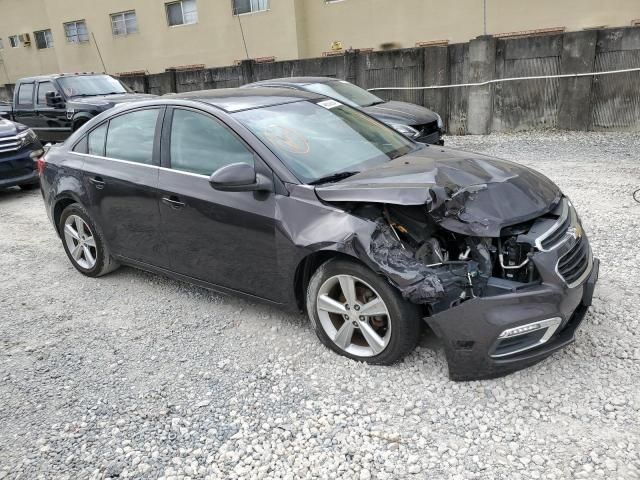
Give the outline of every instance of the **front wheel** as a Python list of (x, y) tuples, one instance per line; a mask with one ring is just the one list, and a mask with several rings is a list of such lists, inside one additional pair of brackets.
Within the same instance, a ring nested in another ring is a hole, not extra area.
[(340, 354), (353, 359), (375, 364), (387, 365), (396, 362), (412, 350), (419, 340), (420, 330), (420, 311), (419, 307), (404, 300), (398, 291), (383, 278), (361, 264), (347, 260), (335, 259), (327, 262), (319, 267), (310, 280), (307, 292), (307, 311), (317, 335), (323, 344)]

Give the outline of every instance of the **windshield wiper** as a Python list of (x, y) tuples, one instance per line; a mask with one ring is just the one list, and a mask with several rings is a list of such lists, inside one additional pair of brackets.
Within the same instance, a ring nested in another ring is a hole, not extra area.
[(346, 171), (342, 172), (339, 172), (329, 175), (320, 178), (309, 183), (311, 185), (317, 185), (326, 183), (335, 182), (342, 180), (360, 173), (359, 171)]
[(119, 94), (123, 94), (128, 92), (102, 92), (100, 93), (86, 93), (76, 94), (71, 96), (72, 98), (77, 97), (86, 97), (101, 96)]
[(379, 100), (368, 104), (363, 105), (360, 107), (369, 107), (377, 105), (384, 103), (387, 103), (383, 100)]

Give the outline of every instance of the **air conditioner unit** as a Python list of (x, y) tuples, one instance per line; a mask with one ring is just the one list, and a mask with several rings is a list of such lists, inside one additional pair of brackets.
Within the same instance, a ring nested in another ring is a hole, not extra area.
[(31, 44), (31, 40), (30, 35), (29, 33), (19, 34), (19, 41), (25, 46), (30, 46)]

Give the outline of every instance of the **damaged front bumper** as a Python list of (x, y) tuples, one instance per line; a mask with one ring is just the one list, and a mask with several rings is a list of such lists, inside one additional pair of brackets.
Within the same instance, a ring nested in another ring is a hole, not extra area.
[(449, 367), (449, 375), (452, 380), (476, 380), (497, 377), (533, 365), (574, 341), (576, 332), (591, 304), (594, 288), (598, 278), (599, 262), (595, 257), (585, 280), (571, 287), (545, 283), (507, 294), (474, 298), (457, 306), (424, 319), (434, 332), (443, 340), (445, 352)]

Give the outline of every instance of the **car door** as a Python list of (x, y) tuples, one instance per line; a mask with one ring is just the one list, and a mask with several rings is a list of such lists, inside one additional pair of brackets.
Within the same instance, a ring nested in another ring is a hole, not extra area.
[(90, 211), (100, 226), (112, 253), (146, 264), (166, 267), (166, 258), (161, 237), (157, 187), (159, 168), (159, 129), (165, 108), (153, 107), (127, 111), (111, 118), (89, 132), (87, 140), (87, 153), (84, 165), (84, 184), (90, 196)]
[(35, 111), (33, 125), (33, 129), (40, 138), (46, 141), (62, 141), (70, 135), (71, 131), (71, 122), (67, 117), (65, 104), (61, 103), (55, 107), (46, 105), (46, 92), (54, 92), (59, 93), (57, 89), (52, 81), (47, 80), (38, 82), (36, 88), (36, 94)]
[(34, 107), (34, 82), (25, 82), (19, 84), (17, 94), (15, 95), (14, 110), (14, 118), (16, 122), (25, 124), (30, 127), (34, 125), (36, 118)]
[(279, 302), (278, 275), (275, 241), (275, 198), (272, 192), (226, 192), (214, 190), (209, 182), (210, 175), (217, 169), (229, 164), (242, 162), (256, 165), (256, 169), (273, 177), (272, 173), (244, 141), (217, 118), (202, 111), (176, 107), (168, 110), (163, 130), (163, 164), (170, 168), (161, 168), (159, 176), (160, 208), (163, 230), (174, 271), (206, 282)]

